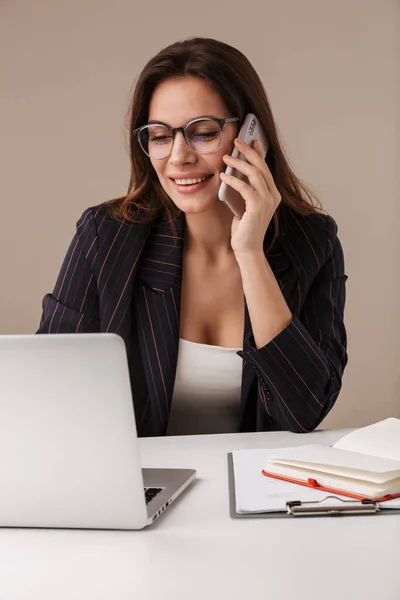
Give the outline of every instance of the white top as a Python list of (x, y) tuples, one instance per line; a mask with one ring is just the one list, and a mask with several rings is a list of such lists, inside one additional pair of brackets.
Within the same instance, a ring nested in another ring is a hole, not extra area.
[(236, 353), (242, 348), (228, 348), (192, 342), (180, 338), (179, 344), (177, 368), (167, 435), (238, 432), (240, 417), (240, 405), (242, 370), (242, 358)]
[(234, 600), (264, 600), (269, 597), (278, 600), (346, 600), (350, 598), (366, 600), (398, 600), (400, 596), (400, 578), (398, 566), (398, 552), (400, 536), (400, 515), (379, 515), (348, 517), (297, 517), (232, 519), (229, 515), (227, 453), (238, 448), (275, 448), (314, 443), (333, 444), (347, 432), (326, 430), (308, 434), (295, 434), (285, 431), (262, 433), (139, 438), (139, 446), (143, 467), (197, 468), (198, 478), (152, 526), (143, 531), (76, 531), (0, 528), (0, 597), (10, 600), (55, 600), (109, 600), (111, 596), (123, 600), (138, 598), (149, 600), (181, 600), (190, 596), (190, 600), (202, 600), (206, 597)]

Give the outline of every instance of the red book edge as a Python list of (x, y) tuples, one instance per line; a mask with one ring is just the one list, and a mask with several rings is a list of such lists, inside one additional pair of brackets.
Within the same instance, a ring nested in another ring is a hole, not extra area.
[(324, 491), (339, 495), (349, 497), (358, 500), (372, 500), (381, 503), (392, 499), (399, 498), (400, 494), (388, 494), (380, 498), (373, 498), (352, 493), (328, 487), (321, 486), (315, 479), (311, 478), (310, 477), (307, 481), (303, 481), (279, 475), (262, 470), (262, 474), (265, 476), (300, 485), (322, 491)]

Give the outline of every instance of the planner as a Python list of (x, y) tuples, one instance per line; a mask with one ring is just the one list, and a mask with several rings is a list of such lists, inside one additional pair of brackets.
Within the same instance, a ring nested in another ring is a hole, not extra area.
[(383, 502), (400, 494), (400, 419), (390, 418), (353, 432), (345, 436), (331, 447), (322, 445), (312, 444), (278, 450), (268, 457), (268, 462), (262, 470), (264, 475), (327, 491), (340, 492), (344, 495), (357, 499), (370, 498)]
[(314, 444), (278, 449), (236, 450), (228, 455), (228, 465), (231, 517), (266, 517), (310, 515), (365, 514), (398, 514), (400, 510), (400, 499), (397, 495), (400, 476), (400, 419), (387, 419), (381, 422), (355, 431), (345, 436), (331, 447)]

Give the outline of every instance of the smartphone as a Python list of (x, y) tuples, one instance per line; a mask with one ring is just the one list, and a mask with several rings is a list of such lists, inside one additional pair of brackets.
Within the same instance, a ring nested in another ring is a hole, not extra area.
[[(256, 116), (252, 113), (248, 113), (245, 117), (241, 128), (239, 132), (238, 137), (251, 146), (253, 141), (259, 141), (262, 151), (262, 155), (265, 160), (268, 148), (268, 142), (265, 134)], [(221, 182), (218, 194), (219, 199), (225, 203), (237, 218), (241, 218), (245, 211), (245, 202), (242, 196), (235, 190), (225, 183)], [(226, 174), (232, 175), (248, 183), (248, 178), (235, 168), (227, 166), (225, 170)], [(237, 150), (235, 145), (230, 156), (246, 161), (244, 155)]]

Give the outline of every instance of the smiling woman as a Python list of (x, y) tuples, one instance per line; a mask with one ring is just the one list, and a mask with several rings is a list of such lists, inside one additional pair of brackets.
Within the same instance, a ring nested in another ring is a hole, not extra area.
[[(342, 375), (347, 362), (346, 335), (343, 321), (346, 274), (335, 221), (326, 215), (291, 170), (279, 142), (271, 109), (262, 83), (246, 57), (235, 48), (212, 39), (194, 38), (166, 47), (147, 63), (137, 81), (131, 104), (129, 126), (131, 174), (127, 195), (87, 209), (81, 217), (52, 294), (45, 295), (39, 333), (90, 332), (115, 332), (122, 336), (126, 344), (138, 432), (140, 436), (286, 429), (298, 432), (313, 430), (332, 408), (341, 388)], [(258, 143), (250, 147), (236, 137), (247, 113), (255, 113), (269, 143), (265, 160)], [(246, 208), (241, 219), (235, 218), (225, 203), (217, 198), (222, 181), (241, 195)], [(246, 179), (223, 173), (228, 165), (239, 171)], [(246, 160), (230, 156), (234, 146)]]
[[(167, 125), (147, 125), (137, 130), (139, 141), (146, 153), (146, 147), (154, 171), (168, 197), (178, 209), (186, 214), (201, 213), (215, 206), (219, 186), (221, 182), (219, 175), (224, 169), (223, 155), (231, 151), (234, 139), (238, 129), (237, 123), (240, 118), (231, 116), (222, 99), (207, 81), (198, 77), (187, 77), (163, 81), (159, 84), (152, 95), (149, 107), (149, 123), (171, 123), (171, 128)], [(148, 139), (143, 145), (142, 138)], [(186, 123), (183, 127), (177, 126)]]

